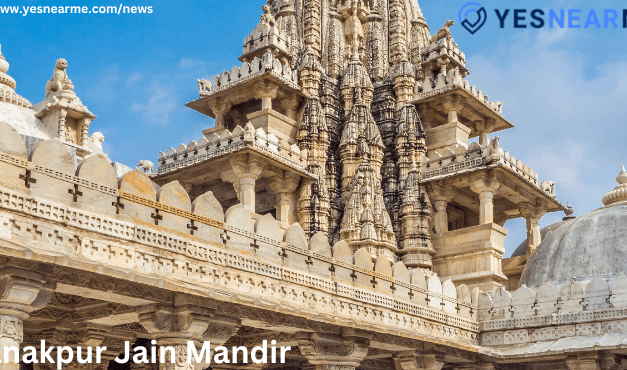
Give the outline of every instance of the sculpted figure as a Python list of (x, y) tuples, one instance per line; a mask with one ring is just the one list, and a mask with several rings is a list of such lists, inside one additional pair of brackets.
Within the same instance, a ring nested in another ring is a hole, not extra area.
[(65, 59), (58, 59), (56, 63), (51, 80), (47, 82), (46, 87), (46, 96), (47, 96), (54, 92), (63, 90), (65, 85), (68, 83), (70, 84), (66, 71), (68, 64)]
[(199, 91), (200, 94), (206, 93), (210, 93), (212, 90), (213, 89), (212, 82), (208, 81), (204, 79), (197, 79), (198, 83)]
[(451, 20), (446, 20), (448, 21), (444, 24), (443, 28), (439, 29), (436, 34), (432, 36), (431, 41), (432, 43), (436, 43), (440, 40), (446, 38), (450, 40), (452, 36), (450, 32), (449, 27), (455, 24), (455, 22)]
[(556, 196), (555, 191), (556, 182), (550, 181), (546, 181), (546, 180), (541, 183), (541, 190), (547, 193), (553, 198), (557, 197)]
[(490, 108), (496, 112), (500, 114), (502, 111), (503, 102), (501, 101), (494, 101), (489, 104)]
[(275, 19), (272, 15), (270, 11), (270, 7), (266, 5), (262, 5), (262, 10), (264, 13), (261, 17), (261, 23), (267, 24), (269, 27), (277, 26), (276, 20)]
[(145, 160), (140, 160), (136, 167), (137, 170), (143, 170), (144, 172), (153, 173), (154, 171), (154, 165), (151, 161)]
[(100, 132), (94, 132), (90, 138), (91, 141), (96, 144), (96, 146), (102, 149), (102, 143), (103, 143), (105, 138), (103, 134)]

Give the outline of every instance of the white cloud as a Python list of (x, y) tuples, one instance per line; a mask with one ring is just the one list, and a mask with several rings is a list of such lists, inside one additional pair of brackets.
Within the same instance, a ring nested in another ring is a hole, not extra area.
[(135, 83), (140, 81), (142, 77), (141, 73), (137, 72), (132, 72), (128, 77), (125, 83), (127, 85), (125, 86), (130, 86), (135, 84)]
[(121, 79), (122, 79), (120, 70), (117, 64), (112, 64), (95, 75), (95, 77), (89, 87), (86, 91), (86, 95), (91, 98), (96, 99), (102, 102), (111, 102), (116, 99)]
[(170, 114), (179, 107), (178, 101), (170, 88), (167, 87), (156, 82), (153, 82), (148, 90), (148, 101), (143, 103), (134, 102), (131, 106), (132, 112), (141, 113), (145, 120), (149, 121), (150, 123), (165, 124), (170, 123)]
[(179, 63), (179, 67), (181, 70), (194, 69), (204, 67), (208, 64), (206, 62), (200, 59), (190, 58), (188, 58), (182, 57)]
[[(616, 185), (614, 180), (622, 162), (627, 163), (627, 157), (623, 142), (625, 133), (623, 109), (627, 92), (627, 63), (608, 59), (602, 64), (594, 65), (596, 58), (586, 54), (581, 44), (573, 41), (577, 36), (576, 31), (559, 29), (548, 31), (527, 31), (496, 46), (490, 55), (469, 55), (467, 65), (473, 74), (468, 78), (493, 100), (504, 101), (504, 116), (517, 126), (513, 129), (498, 133), (501, 138), (501, 144), (506, 150), (539, 173), (541, 179), (557, 181), (557, 198), (564, 203), (570, 201), (579, 216), (601, 206), (601, 196)], [(525, 236), (517, 230), (509, 235), (506, 245), (509, 253)], [(543, 226), (547, 225), (546, 221), (555, 222), (561, 219), (561, 215), (545, 216)], [(517, 222), (510, 223), (518, 229), (521, 225)]]

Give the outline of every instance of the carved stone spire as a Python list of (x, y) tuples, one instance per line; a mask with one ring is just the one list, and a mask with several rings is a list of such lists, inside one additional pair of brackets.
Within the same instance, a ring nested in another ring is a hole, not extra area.
[(406, 54), (404, 45), (399, 45), (401, 52), (399, 61), (393, 66), (392, 75), (394, 79), (394, 89), (396, 93), (398, 107), (400, 108), (413, 99), (414, 92), (414, 88), (416, 84), (416, 74), (417, 70), (415, 66), (409, 62)]
[(431, 219), (430, 201), (426, 190), (420, 182), (420, 174), (414, 161), (406, 179), (401, 199), (400, 215), (401, 233), (400, 245), (402, 249), (403, 256), (403, 260), (406, 266), (411, 267), (432, 268), (432, 257), (435, 252), (431, 244), (429, 228), (429, 223)]
[(351, 110), (353, 105), (357, 97), (356, 90), (360, 88), (364, 102), (369, 108), (372, 101), (374, 91), (374, 87), (366, 70), (357, 53), (354, 53), (348, 66), (342, 77), (341, 90), (344, 103), (344, 110), (347, 115)]
[(400, 60), (403, 50), (402, 45), (406, 48), (407, 40), (407, 19), (403, 2), (402, 0), (390, 0), (390, 23), (389, 27), (390, 31), (390, 63), (393, 65)]
[(304, 0), (304, 43), (312, 48), (316, 55), (320, 56), (321, 46), (321, 41), (320, 26), (321, 22), (320, 5), (320, 0)]
[(319, 61), (319, 57), (310, 44), (308, 46), (300, 66), (299, 67), (301, 85), (303, 89), (303, 93), (308, 96), (319, 96), (320, 82), (321, 78), (325, 71)]
[(396, 260), (396, 241), (390, 217), (385, 207), (380, 181), (365, 155), (362, 161), (351, 181), (340, 231), (341, 239), (347, 241), (354, 251), (365, 246), (373, 256), (385, 255), (392, 260)]
[(399, 170), (399, 178), (402, 188), (409, 173), (410, 166), (416, 162), (420, 163), (426, 154), (426, 149), (425, 144), (426, 140), (426, 136), (417, 112), (413, 104), (406, 104), (400, 110), (398, 116), (398, 129), (396, 137), (396, 153)]
[[(375, 171), (376, 177), (380, 179), (380, 171), (382, 163), (384, 145), (380, 134), (371, 112), (362, 96), (362, 91), (359, 87), (356, 91), (357, 95), (357, 100), (347, 117), (340, 143), (340, 156), (343, 167), (342, 182), (342, 186), (343, 192), (348, 191), (347, 187), (350, 180), (354, 175), (362, 159), (366, 157), (362, 154), (367, 151), (370, 162)], [(367, 146), (367, 150), (363, 149), (364, 144)]]

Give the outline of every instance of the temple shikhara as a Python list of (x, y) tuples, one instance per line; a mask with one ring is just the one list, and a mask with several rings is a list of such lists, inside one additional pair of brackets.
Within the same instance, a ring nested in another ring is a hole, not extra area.
[[(549, 174), (539, 174), (519, 160), (499, 144), (498, 132), (515, 126), (504, 115), (503, 102), (493, 100), (467, 80), (470, 71), (459, 45), (454, 40), (454, 22), (430, 29), (416, 0), (267, 0), (260, 21), (245, 38), (239, 62), (210, 80), (198, 79), (198, 98), (185, 105), (215, 120), (215, 125), (198, 134), (199, 140), (151, 153), (134, 168), (110, 160), (101, 147), (105, 137), (91, 128), (104, 126), (79, 98), (69, 77), (76, 66), (63, 59), (50, 62), (51, 80), (42, 82), (36, 105), (16, 93), (16, 82), (9, 74), (10, 49), (0, 61), (0, 370), (53, 370), (57, 364), (16, 364), (1, 348), (46, 343), (56, 346), (107, 346), (102, 364), (65, 364), (68, 368), (155, 370), (225, 369), (276, 370), (499, 370), (626, 370), (627, 362), (627, 174), (624, 167), (594, 212), (574, 218), (572, 208), (559, 202)], [(285, 364), (187, 363), (186, 342), (253, 348), (265, 340), (291, 347)], [(154, 340), (157, 346), (174, 346), (177, 363), (119, 365), (112, 360), (123, 351), (124, 341), (147, 346)], [(527, 237), (512, 256), (505, 256), (506, 220), (526, 219)], [(566, 212), (563, 222), (540, 229), (540, 219), (549, 212)]]

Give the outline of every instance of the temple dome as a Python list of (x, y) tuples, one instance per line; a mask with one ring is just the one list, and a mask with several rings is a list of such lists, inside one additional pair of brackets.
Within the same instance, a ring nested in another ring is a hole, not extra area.
[(606, 206), (567, 222), (561, 225), (551, 233), (547, 237), (537, 248), (530, 258), (522, 274), (520, 283), (529, 286), (538, 286), (546, 282), (560, 282), (575, 278), (584, 279), (593, 275), (610, 276), (627, 270), (627, 228), (625, 222), (627, 218), (627, 191), (624, 191), (627, 186), (627, 173), (623, 168), (618, 178), (619, 186), (609, 193), (611, 201), (606, 201), (608, 194), (603, 198)]

